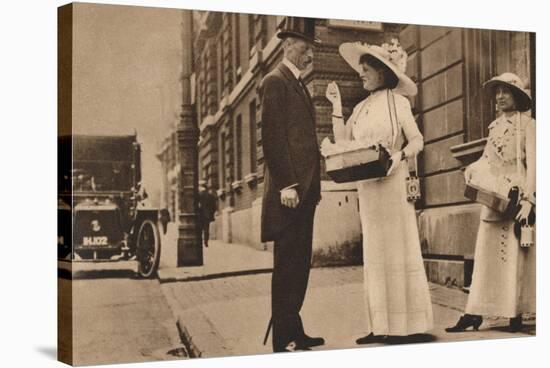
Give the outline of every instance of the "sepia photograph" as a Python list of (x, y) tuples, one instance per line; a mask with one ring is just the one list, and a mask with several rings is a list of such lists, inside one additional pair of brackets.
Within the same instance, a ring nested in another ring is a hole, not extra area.
[(346, 19), (218, 11), (70, 2), (57, 8), (58, 133), (57, 142), (57, 239), (58, 311), (57, 359), (75, 366), (379, 347), (399, 345), (522, 338), (533, 339), (537, 336), (536, 279), (536, 197), (537, 33), (528, 31), (375, 21), (362, 14), (355, 19)]

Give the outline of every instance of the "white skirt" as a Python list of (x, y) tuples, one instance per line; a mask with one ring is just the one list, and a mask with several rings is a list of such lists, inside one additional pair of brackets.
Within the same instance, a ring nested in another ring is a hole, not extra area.
[(464, 312), (471, 314), (512, 318), (522, 313), (534, 313), (536, 309), (535, 287), (536, 269), (536, 246), (528, 248), (521, 248), (513, 230), (514, 221), (510, 220), (490, 222), (481, 220), (476, 243), (474, 262), (474, 268), (468, 301)]
[(407, 201), (405, 179), (408, 175), (407, 166), (402, 163), (390, 177), (358, 182), (358, 191), (363, 238), (364, 282), (367, 331), (379, 335), (405, 336), (417, 333), (424, 333), (433, 328), (433, 314), (429, 288), (422, 258), (416, 217), (414, 205)]

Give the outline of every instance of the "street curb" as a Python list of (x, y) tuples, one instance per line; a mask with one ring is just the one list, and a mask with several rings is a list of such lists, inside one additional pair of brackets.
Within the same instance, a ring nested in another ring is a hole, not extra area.
[(179, 333), (181, 342), (185, 347), (189, 357), (192, 358), (197, 358), (202, 356), (202, 354), (198, 347), (194, 343), (191, 335), (187, 329), (183, 326), (179, 320), (176, 321), (176, 326)]
[(274, 270), (271, 266), (270, 268), (252, 269), (248, 270), (232, 271), (199, 275), (189, 275), (173, 276), (163, 275), (162, 271), (159, 271), (158, 279), (161, 284), (177, 282), (198, 281), (208, 280), (231, 277), (238, 276), (255, 275), (257, 274), (270, 273)]
[(190, 358), (207, 357), (226, 356), (230, 354), (230, 350), (226, 346), (225, 341), (208, 318), (201, 310), (195, 307), (186, 309), (182, 307), (175, 296), (170, 286), (161, 284), (161, 291), (165, 298), (175, 320), (180, 340), (184, 346)]
[(223, 337), (221, 336), (212, 323), (204, 313), (198, 309), (194, 308), (180, 312), (177, 318), (176, 324), (180, 333), (180, 337), (188, 352), (191, 358), (208, 357), (218, 357), (231, 355), (231, 351), (228, 347)]

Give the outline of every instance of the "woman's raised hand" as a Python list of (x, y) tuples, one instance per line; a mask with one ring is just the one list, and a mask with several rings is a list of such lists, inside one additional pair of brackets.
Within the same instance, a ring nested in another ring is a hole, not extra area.
[(342, 106), (341, 103), (341, 97), (339, 89), (337, 84), (333, 81), (328, 84), (326, 91), (326, 96), (328, 100), (332, 103), (333, 107), (334, 113), (338, 113), (341, 115)]

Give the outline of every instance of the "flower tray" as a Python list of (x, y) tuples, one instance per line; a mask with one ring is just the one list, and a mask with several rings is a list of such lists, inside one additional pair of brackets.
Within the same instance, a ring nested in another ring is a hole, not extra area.
[(508, 218), (514, 218), (519, 209), (518, 201), (519, 191), (516, 186), (511, 189), (508, 197), (503, 196), (503, 195), (478, 186), (467, 182), (464, 194), (465, 197), (471, 200), (484, 205), (504, 215)]
[(385, 177), (391, 165), (390, 155), (386, 149), (380, 145), (366, 148), (362, 148), (329, 155), (325, 159), (327, 173), (331, 179), (337, 183), (341, 183), (358, 181), (376, 178)]

